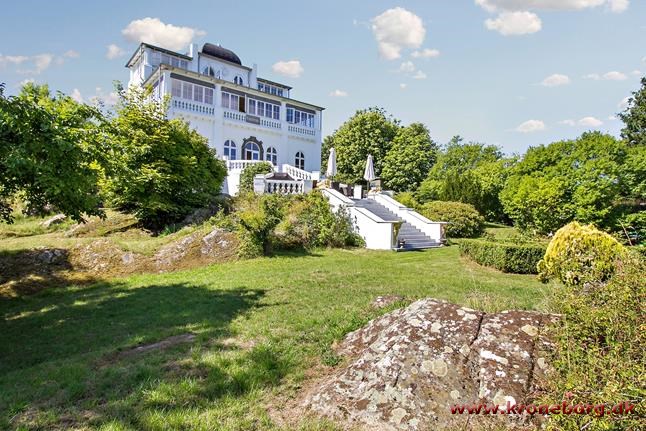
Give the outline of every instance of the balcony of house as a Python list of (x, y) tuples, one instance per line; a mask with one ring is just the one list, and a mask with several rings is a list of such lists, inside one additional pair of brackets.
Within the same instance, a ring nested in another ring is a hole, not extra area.
[(282, 130), (282, 123), (279, 121), (250, 114), (236, 110), (228, 108), (223, 108), (223, 118), (229, 121), (242, 123), (246, 123), (263, 127), (276, 130)]
[(215, 110), (214, 105), (210, 104), (187, 100), (183, 99), (173, 98), (171, 103), (171, 107), (179, 111), (185, 111), (204, 115), (208, 115), (212, 116), (215, 114)]

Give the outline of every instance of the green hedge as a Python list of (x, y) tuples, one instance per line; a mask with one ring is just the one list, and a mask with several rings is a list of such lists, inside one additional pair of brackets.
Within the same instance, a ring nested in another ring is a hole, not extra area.
[(464, 239), (459, 241), (459, 247), (461, 255), (469, 258), (482, 265), (492, 267), (507, 273), (532, 274), (537, 274), (537, 263), (545, 256), (546, 247), (539, 244), (513, 244), (489, 241), (478, 239)]

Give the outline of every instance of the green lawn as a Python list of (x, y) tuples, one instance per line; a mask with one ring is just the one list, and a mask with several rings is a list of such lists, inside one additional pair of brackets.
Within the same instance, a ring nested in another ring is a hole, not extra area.
[[(266, 412), (269, 405), (278, 410), (284, 400), (296, 394), (309, 370), (321, 364), (333, 366), (343, 359), (335, 357), (330, 344), (378, 314), (369, 305), (378, 294), (401, 294), (408, 298), (435, 297), (491, 311), (509, 308), (542, 309), (549, 286), (541, 285), (531, 276), (504, 274), (460, 260), (456, 246), (422, 252), (395, 253), (358, 250), (326, 250), (307, 255), (298, 253), (232, 263), (167, 274), (142, 275), (98, 283), (92, 286), (49, 289), (32, 296), (0, 300), (0, 429), (42, 429), (67, 428), (125, 430), (279, 429)], [(119, 353), (139, 344), (155, 342), (187, 331), (197, 334), (195, 341), (160, 350), (137, 354)], [(301, 429), (333, 429), (329, 423), (304, 421)]]

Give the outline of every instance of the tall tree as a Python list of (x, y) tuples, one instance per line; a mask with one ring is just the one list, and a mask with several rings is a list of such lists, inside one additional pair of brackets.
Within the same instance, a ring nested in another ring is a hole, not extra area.
[(515, 158), (504, 158), (498, 147), (481, 143), (464, 143), (460, 136), (454, 136), (451, 140), (438, 154), (436, 162), (416, 193), (418, 199), (422, 202), (437, 200), (462, 202), (471, 204), (483, 215), (489, 220), (505, 221), (505, 216), (498, 195), (504, 184), (509, 167), (515, 162)]
[(530, 148), (520, 162), (514, 167), (500, 196), (506, 212), (520, 228), (533, 230), (539, 233), (552, 232), (573, 220), (605, 226), (612, 223), (613, 208), (623, 189), (622, 166), (626, 160), (627, 151), (626, 144), (609, 135), (598, 132), (586, 132), (575, 140), (559, 141), (549, 145)]
[(337, 159), (337, 179), (351, 183), (363, 181), (363, 175), (368, 154), (373, 155), (375, 175), (379, 176), (386, 156), (399, 129), (399, 121), (391, 117), (381, 108), (374, 107), (358, 111), (335, 132), (330, 139), (326, 141), (326, 148), (335, 147)]
[(429, 130), (421, 123), (414, 123), (408, 126), (400, 128), (384, 161), (381, 176), (387, 188), (399, 192), (416, 190), (424, 179), (435, 162), (437, 150), (437, 146), (430, 136)]
[(632, 97), (628, 99), (628, 104), (626, 108), (622, 113), (618, 114), (620, 119), (625, 123), (621, 133), (622, 138), (626, 140), (631, 145), (646, 145), (646, 76), (641, 79), (641, 88), (637, 91), (632, 93)]
[(0, 219), (12, 221), (10, 201), (19, 193), (31, 208), (40, 209), (50, 205), (79, 222), (86, 215), (101, 215), (98, 181), (106, 143), (105, 137), (100, 128), (103, 118), (99, 110), (90, 106), (78, 103), (69, 97), (59, 93), (53, 97), (46, 85), (26, 84), (18, 96), (5, 98), (4, 87), (0, 87)]
[(103, 190), (110, 203), (121, 210), (133, 213), (143, 224), (152, 228), (158, 228), (181, 219), (193, 209), (206, 206), (219, 194), (226, 172), (224, 162), (216, 158), (215, 151), (208, 147), (207, 140), (195, 131), (183, 120), (166, 118), (166, 103), (150, 99), (150, 90), (130, 89), (126, 92), (121, 91), (121, 100), (117, 107), (117, 115), (111, 120), (110, 133), (115, 149), (111, 157), (112, 163), (103, 184)]

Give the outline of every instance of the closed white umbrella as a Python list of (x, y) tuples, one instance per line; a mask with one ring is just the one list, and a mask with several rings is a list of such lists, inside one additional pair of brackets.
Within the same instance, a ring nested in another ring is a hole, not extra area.
[(364, 179), (369, 183), (375, 179), (374, 168), (373, 159), (372, 155), (368, 155), (368, 156), (364, 173)]
[(337, 172), (336, 157), (336, 153), (334, 148), (331, 148), (330, 151), (327, 165), (326, 176), (331, 179), (335, 176)]

